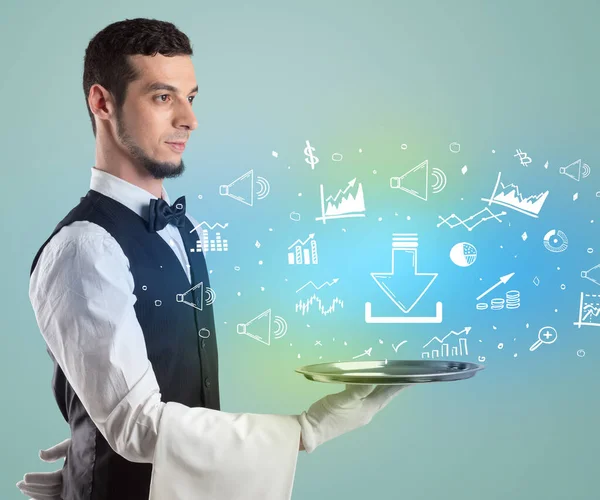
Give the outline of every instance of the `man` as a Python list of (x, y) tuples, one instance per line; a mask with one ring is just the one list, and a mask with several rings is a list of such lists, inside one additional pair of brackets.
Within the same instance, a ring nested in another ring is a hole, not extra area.
[[(181, 153), (197, 123), (191, 104), (198, 93), (189, 38), (170, 23), (147, 19), (134, 19), (110, 24), (91, 40), (85, 54), (83, 84), (96, 144), (96, 159), (88, 192), (57, 226), (35, 257), (31, 270), (30, 297), (40, 330), (54, 364), (53, 389), (59, 407), (71, 430), (71, 437), (50, 450), (48, 460), (66, 457), (62, 471), (27, 475), (16, 486), (31, 497), (70, 500), (111, 500), (242, 499), (285, 500), (291, 497), (298, 450), (312, 451), (324, 442), (368, 423), (376, 412), (385, 407), (403, 386), (346, 386), (345, 391), (322, 398), (300, 415), (233, 414), (220, 411), (216, 333), (212, 306), (190, 307), (176, 298), (199, 283), (210, 286), (203, 252), (190, 253), (200, 235), (196, 231), (197, 222), (186, 213), (184, 196), (171, 203), (163, 185), (163, 179), (177, 177), (185, 171)], [(204, 298), (193, 289), (193, 302), (200, 305)]]

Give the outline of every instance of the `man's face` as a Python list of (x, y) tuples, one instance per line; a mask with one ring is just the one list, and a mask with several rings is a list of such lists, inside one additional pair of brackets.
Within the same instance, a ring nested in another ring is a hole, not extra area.
[[(131, 62), (139, 71), (142, 77), (129, 83), (123, 108), (116, 111), (117, 136), (123, 146), (130, 155), (137, 167), (143, 169), (157, 179), (172, 178), (181, 175), (185, 168), (180, 152), (174, 149), (168, 142), (186, 142), (197, 125), (196, 119), (191, 104), (197, 92), (197, 85), (190, 56), (181, 56), (167, 57), (160, 54), (154, 56), (144, 56), (140, 55), (128, 56)], [(157, 84), (165, 84), (176, 89), (168, 88)]]

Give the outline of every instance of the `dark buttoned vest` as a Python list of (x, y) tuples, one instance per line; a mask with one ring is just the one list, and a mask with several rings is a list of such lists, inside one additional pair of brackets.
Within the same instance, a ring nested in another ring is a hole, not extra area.
[[(190, 407), (203, 407), (220, 410), (217, 345), (210, 286), (206, 263), (202, 252), (189, 252), (196, 247), (197, 234), (187, 216), (185, 227), (179, 229), (190, 265), (191, 285), (181, 263), (168, 243), (157, 233), (149, 231), (145, 220), (124, 205), (91, 189), (57, 226), (35, 256), (31, 269), (32, 274), (45, 246), (62, 228), (76, 221), (86, 221), (102, 226), (117, 242), (128, 259), (135, 286), (135, 313), (143, 331), (147, 352), (158, 382), (163, 402), (177, 402)], [(91, 419), (49, 349), (47, 349), (54, 363), (52, 386), (56, 401), (71, 430), (72, 442), (63, 467), (63, 500), (148, 500), (152, 468), (151, 464), (130, 462), (113, 451)]]

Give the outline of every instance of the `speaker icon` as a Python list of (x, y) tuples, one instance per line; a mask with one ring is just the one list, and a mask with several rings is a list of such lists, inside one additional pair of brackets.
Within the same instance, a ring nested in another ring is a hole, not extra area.
[[(428, 201), (430, 186), (430, 170), (428, 160), (427, 159), (401, 176), (393, 177), (390, 178), (390, 187), (393, 189), (399, 189), (425, 201)], [(431, 168), (431, 177), (433, 177), (433, 184), (430, 188), (435, 195), (440, 192), (446, 187), (447, 181), (446, 175), (441, 169), (435, 168)]]
[(270, 345), (272, 329), (272, 324), (275, 323), (276, 328), (273, 334), (274, 338), (278, 339), (284, 336), (287, 332), (288, 324), (281, 316), (275, 316), (273, 322), (272, 319), (271, 309), (270, 308), (265, 311), (246, 323), (241, 323), (237, 325), (237, 333), (241, 335), (246, 335), (254, 339), (267, 345)]
[(591, 171), (590, 166), (584, 163), (581, 163), (581, 159), (576, 161), (565, 167), (559, 167), (559, 174), (565, 175), (577, 181), (581, 181), (579, 179), (588, 177)]
[[(254, 171), (252, 169), (236, 179), (228, 185), (221, 185), (219, 189), (219, 194), (222, 196), (228, 196), (249, 206), (253, 206), (255, 193), (254, 190)], [(257, 199), (263, 199), (270, 193), (270, 183), (264, 178), (257, 175), (256, 182), (258, 188), (256, 194)]]
[[(202, 311), (205, 305), (212, 305), (216, 299), (216, 294), (212, 288), (204, 286), (203, 282), (201, 282), (182, 294), (176, 294), (176, 301), (189, 305), (201, 311)], [(194, 300), (192, 291), (198, 289), (200, 289), (196, 296), (196, 299)], [(192, 301), (185, 299), (186, 295), (189, 295), (189, 297)], [(206, 300), (203, 298), (206, 294)]]

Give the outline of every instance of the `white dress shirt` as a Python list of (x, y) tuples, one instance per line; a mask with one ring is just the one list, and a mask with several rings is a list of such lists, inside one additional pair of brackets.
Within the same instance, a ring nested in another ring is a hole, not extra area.
[[(265, 499), (280, 500), (290, 498), (301, 430), (296, 415), (233, 414), (205, 408), (192, 408), (176, 403), (164, 403), (147, 353), (143, 332), (135, 314), (134, 280), (129, 268), (129, 262), (117, 241), (101, 226), (87, 221), (76, 221), (62, 228), (48, 243), (42, 252), (30, 280), (29, 295), (42, 336), (90, 417), (116, 453), (133, 462), (154, 463), (150, 500), (201, 498), (222, 499), (252, 498), (251, 491)], [(147, 220), (149, 201), (157, 198), (145, 190), (111, 174), (92, 167), (90, 188), (116, 200)], [(188, 260), (179, 231), (174, 225), (169, 224), (157, 233), (171, 246), (190, 280)], [(265, 460), (277, 469), (272, 478), (264, 476), (263, 468), (270, 469)], [(171, 204), (164, 186), (161, 197)], [(172, 485), (174, 473), (178, 475), (178, 485)], [(198, 222), (187, 214), (195, 228)]]

